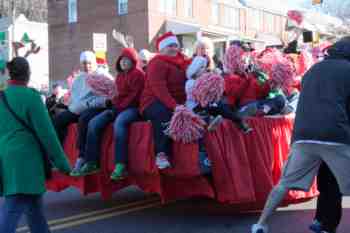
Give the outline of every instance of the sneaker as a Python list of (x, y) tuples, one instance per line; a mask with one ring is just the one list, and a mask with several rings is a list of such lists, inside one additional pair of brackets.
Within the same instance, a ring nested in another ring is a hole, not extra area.
[(84, 165), (85, 161), (83, 158), (78, 158), (76, 161), (76, 162), (72, 170), (72, 172), (80, 170), (83, 165)]
[(76, 174), (80, 171), (82, 167), (85, 163), (85, 160), (82, 158), (78, 158), (76, 161), (76, 162), (71, 172), (70, 171), (70, 176), (76, 176)]
[(171, 166), (167, 156), (166, 157), (165, 153), (159, 153), (156, 157), (156, 164), (158, 168), (159, 169), (161, 170), (167, 168)]
[(127, 174), (126, 173), (125, 169), (125, 165), (121, 163), (117, 163), (119, 164), (116, 164), (115, 168), (110, 177), (113, 180), (120, 180), (125, 178)]
[(244, 134), (248, 134), (253, 131), (253, 129), (249, 127), (249, 128), (244, 129), (243, 132)]
[(216, 116), (213, 120), (212, 119), (208, 126), (208, 130), (209, 132), (214, 131), (216, 130), (218, 126), (222, 123), (223, 119), (224, 118), (220, 115)]
[(310, 230), (316, 233), (322, 233), (324, 232), (323, 229), (321, 221), (320, 223), (316, 218), (309, 227)]
[(248, 117), (255, 116), (258, 110), (258, 108), (257, 103), (250, 103), (252, 104), (248, 104), (244, 106), (238, 110), (237, 115), (238, 117), (243, 118)]
[(199, 162), (200, 174), (203, 175), (207, 175), (211, 174), (212, 170), (211, 164), (212, 165), (210, 160), (209, 160), (207, 152), (199, 152)]
[(247, 134), (253, 131), (253, 129), (249, 126), (247, 122), (243, 121), (242, 121), (240, 125), (239, 124), (239, 128), (244, 132), (242, 133)]
[(86, 162), (81, 168), (81, 169), (73, 173), (72, 171), (71, 176), (78, 177), (87, 175), (95, 173), (99, 171), (99, 166), (97, 162)]
[(251, 229), (251, 232), (254, 233), (268, 233), (268, 227), (266, 225), (254, 224)]

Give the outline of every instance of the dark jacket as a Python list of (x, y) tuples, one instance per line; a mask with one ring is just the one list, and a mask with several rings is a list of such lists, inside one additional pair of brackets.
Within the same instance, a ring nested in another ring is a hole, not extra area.
[(334, 54), (325, 60), (313, 66), (305, 75), (302, 81), (302, 89), (297, 110), (292, 141), (303, 140), (314, 140), (334, 142), (350, 144), (349, 97), (350, 99), (350, 61), (343, 56)]

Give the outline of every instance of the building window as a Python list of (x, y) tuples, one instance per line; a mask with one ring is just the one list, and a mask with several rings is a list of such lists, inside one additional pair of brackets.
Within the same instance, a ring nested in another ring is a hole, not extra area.
[(128, 0), (117, 0), (118, 2), (118, 15), (124, 15), (128, 13)]
[(223, 25), (224, 27), (233, 28), (231, 29), (239, 30), (240, 26), (240, 16), (239, 9), (233, 8), (234, 7), (224, 6), (224, 10)]
[(76, 23), (77, 21), (77, 0), (69, 0), (68, 3), (68, 22), (71, 23)]
[(258, 30), (256, 31), (261, 31), (262, 19), (262, 12), (258, 10), (254, 9), (249, 9), (248, 12), (248, 23), (249, 21), (248, 27), (251, 29)]
[(167, 14), (168, 15), (176, 15), (177, 9), (177, 0), (160, 0), (160, 8), (159, 10), (163, 13)]
[(219, 3), (215, 1), (213, 2), (212, 3), (212, 14), (211, 12), (212, 23), (215, 25), (219, 24), (220, 7)]
[(185, 0), (184, 4), (185, 16), (189, 18), (193, 18), (193, 0)]
[(266, 27), (266, 32), (271, 33), (275, 32), (274, 31), (274, 15), (270, 13), (266, 13), (265, 16), (265, 21), (266, 19), (265, 23)]
[(281, 16), (277, 16), (276, 14), (275, 19), (275, 33), (279, 33), (278, 34), (282, 33), (283, 29), (282, 22), (282, 18)]

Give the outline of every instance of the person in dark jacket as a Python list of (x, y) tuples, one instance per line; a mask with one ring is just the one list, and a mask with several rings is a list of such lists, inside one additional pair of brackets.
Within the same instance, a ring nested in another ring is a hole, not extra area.
[[(302, 89), (297, 109), (292, 139), (291, 149), (288, 161), (283, 171), (281, 179), (271, 192), (259, 221), (252, 226), (252, 233), (268, 233), (268, 228), (267, 222), (282, 201), (286, 193), (290, 190), (299, 190), (308, 191), (322, 163), (325, 163), (333, 174), (339, 186), (341, 194), (346, 195), (350, 194), (350, 116), (349, 112), (350, 96), (350, 81), (349, 77), (350, 69), (350, 37), (345, 37), (333, 45), (328, 51), (329, 55), (325, 60), (313, 66), (304, 76), (302, 82)], [(329, 230), (324, 232), (333, 233)]]
[[(45, 185), (45, 156), (41, 153), (45, 150), (54, 166), (64, 173), (69, 174), (70, 167), (50, 119), (48, 112), (42, 100), (39, 92), (31, 88), (27, 87), (30, 77), (30, 69), (29, 64), (25, 58), (21, 57), (16, 57), (6, 65), (9, 72), (10, 78), (7, 89), (3, 92), (4, 98), (0, 99), (0, 146), (1, 150), (0, 157), (0, 195), (4, 197), (4, 201), (0, 209), (0, 233), (15, 233), (17, 225), (22, 215), (25, 214), (27, 218), (29, 228), (32, 233), (50, 233), (43, 209), (43, 196), (46, 190)], [(5, 98), (13, 112), (35, 132), (36, 136), (14, 116), (6, 105)]]
[(116, 139), (115, 148), (115, 158), (116, 166), (114, 171), (111, 176), (111, 179), (116, 180), (124, 177), (128, 156), (128, 130), (130, 125), (134, 122), (140, 120), (140, 115), (138, 110), (141, 94), (144, 88), (145, 76), (144, 72), (140, 68), (136, 50), (132, 48), (125, 48), (117, 59), (116, 66), (116, 70), (118, 74), (116, 78), (116, 82), (117, 94), (111, 102), (113, 106), (112, 109), (108, 109), (96, 116), (89, 122), (85, 148), (80, 154), (85, 164), (79, 169), (71, 174), (73, 176), (83, 176), (94, 172), (99, 169), (100, 149), (104, 130), (108, 125), (114, 121), (114, 138)]

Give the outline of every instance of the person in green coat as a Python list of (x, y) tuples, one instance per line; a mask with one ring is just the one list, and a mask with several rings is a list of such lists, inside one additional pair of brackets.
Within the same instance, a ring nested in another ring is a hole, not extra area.
[[(1, 194), (5, 200), (0, 210), (0, 233), (15, 233), (18, 222), (22, 214), (26, 214), (29, 227), (32, 233), (50, 233), (49, 228), (43, 212), (43, 204), (42, 197), (46, 190), (45, 185), (44, 157), (41, 153), (40, 146), (35, 138), (10, 112), (2, 99), (0, 103), (0, 174)], [(10, 79), (4, 94), (14, 112), (35, 131), (54, 166), (62, 172), (68, 174), (71, 169), (49, 118), (48, 112), (43, 103), (39, 92), (26, 86), (30, 78), (30, 69), (29, 64), (25, 58), (17, 57), (7, 63)]]

